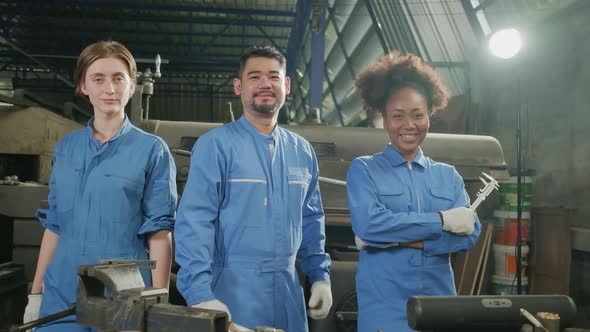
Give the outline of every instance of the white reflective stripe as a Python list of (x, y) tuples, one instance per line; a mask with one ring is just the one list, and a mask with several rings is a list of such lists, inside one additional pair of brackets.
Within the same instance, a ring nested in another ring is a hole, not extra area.
[(229, 182), (242, 183), (259, 183), (266, 184), (267, 182), (266, 180), (258, 179), (229, 179)]
[(289, 183), (287, 184), (292, 184), (307, 185), (307, 182), (303, 181), (291, 180), (287, 182)]

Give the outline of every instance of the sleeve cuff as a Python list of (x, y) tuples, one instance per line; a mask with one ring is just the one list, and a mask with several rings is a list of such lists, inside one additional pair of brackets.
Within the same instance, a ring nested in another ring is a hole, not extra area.
[(330, 274), (327, 272), (322, 272), (320, 273), (316, 273), (310, 276), (309, 277), (309, 282), (312, 284), (318, 282), (326, 282), (330, 283)]
[(215, 296), (211, 290), (202, 288), (200, 289), (196, 288), (192, 288), (188, 291), (187, 292), (188, 296), (185, 297), (186, 303), (187, 301), (187, 306), (191, 306), (202, 302), (209, 301), (215, 299)]
[(57, 219), (54, 212), (52, 210), (48, 209), (38, 209), (36, 212), (36, 217), (40, 222), (44, 228), (48, 229), (54, 233), (60, 235), (60, 228), (58, 224), (57, 223)]
[(171, 218), (163, 218), (156, 220), (149, 219), (144, 217), (144, 222), (136, 234), (140, 237), (144, 236), (147, 234), (155, 232), (162, 230), (168, 230), (173, 231), (174, 225), (175, 220)]

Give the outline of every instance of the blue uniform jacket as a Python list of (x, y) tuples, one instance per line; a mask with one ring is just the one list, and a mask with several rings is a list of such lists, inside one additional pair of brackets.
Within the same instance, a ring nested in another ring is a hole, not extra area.
[[(452, 252), (468, 250), (474, 246), (480, 231), (480, 222), (476, 220), (475, 230), (470, 236), (463, 236), (443, 231), (441, 220), (437, 212), (457, 207), (468, 207), (470, 203), (461, 177), (452, 166), (434, 161), (423, 155), (421, 148), (411, 164), (389, 144), (382, 153), (355, 159), (350, 166), (347, 177), (348, 201), (354, 233), (370, 246), (360, 253), (357, 275), (357, 297), (359, 309), (358, 331), (381, 331), (388, 332), (411, 331), (406, 320), (406, 302), (409, 297), (417, 295), (456, 295), (453, 275), (449, 259)], [(424, 250), (402, 247), (385, 248), (389, 243), (423, 241)]]
[(228, 306), (236, 323), (246, 327), (271, 326), (292, 332), (307, 331), (307, 324), (305, 304), (295, 267), (296, 260), (312, 283), (321, 280), (329, 280), (330, 257), (324, 251), (325, 239), (324, 216), (318, 183), (318, 168), (315, 154), (310, 144), (298, 135), (277, 126), (270, 136), (259, 133), (243, 116), (237, 121), (214, 129), (200, 137), (193, 148), (189, 177), (180, 204), (175, 232), (176, 260), (181, 266), (178, 276), (178, 286), (189, 306), (216, 298)]
[[(126, 118), (118, 134), (102, 145), (92, 137), (92, 118), (86, 128), (71, 133), (57, 143), (53, 159), (53, 168), (49, 185), (50, 191), (48, 199), (49, 209), (38, 210), (37, 214), (44, 227), (60, 236), (57, 249), (44, 275), (44, 291), (40, 313), (40, 317), (63, 310), (76, 301), (77, 267), (83, 264), (97, 264), (102, 259), (148, 259), (146, 234), (162, 230), (172, 230), (175, 222), (176, 197), (175, 166), (166, 143), (158, 137), (144, 132), (131, 124)], [(72, 316), (61, 321), (57, 330), (79, 330), (80, 326), (66, 326), (65, 322), (72, 322), (76, 319)], [(145, 285), (151, 285), (151, 276), (148, 270), (144, 275)]]

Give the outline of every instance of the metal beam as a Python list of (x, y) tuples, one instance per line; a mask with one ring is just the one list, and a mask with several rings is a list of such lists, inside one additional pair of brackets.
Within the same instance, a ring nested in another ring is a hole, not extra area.
[[(483, 30), (476, 15), (476, 11), (472, 5), (470, 0), (461, 0), (461, 3), (466, 14), (469, 23), (476, 37), (480, 41), (484, 39), (484, 35)], [(477, 6), (480, 7), (482, 6)], [(482, 9), (477, 9), (480, 10)]]
[(302, 107), (304, 111), (304, 113), (307, 117), (308, 111), (307, 113), (308, 107), (304, 107), (306, 106), (306, 98), (308, 94), (303, 92), (302, 84), (301, 80), (298, 75), (296, 75), (292, 77), (293, 80), (297, 82), (296, 86), (299, 93), (301, 104)]
[(372, 5), (371, 0), (364, 0), (367, 9), (371, 18), (373, 25), (372, 25), (375, 30), (383, 50), (384, 54), (387, 54), (389, 52), (389, 48), (385, 39), (383, 33), (381, 26), (381, 24), (376, 16), (374, 9)]
[[(102, 13), (97, 13), (85, 14), (84, 17), (88, 24), (93, 24), (92, 20), (111, 21), (121, 26), (121, 21), (130, 22), (142, 22), (172, 24), (177, 25), (180, 23), (195, 24), (227, 25), (227, 18), (205, 17), (173, 16), (149, 15), (125, 15), (123, 18), (121, 13), (117, 16), (110, 13)], [(38, 8), (31, 8), (31, 10), (24, 13), (15, 12), (14, 10), (7, 12), (6, 15), (18, 15), (22, 18), (27, 17), (43, 19), (53, 19), (63, 21), (79, 20), (83, 12), (75, 10), (50, 12), (44, 12)], [(267, 26), (283, 28), (290, 28), (293, 23), (289, 22), (256, 19), (256, 25), (263, 26)], [(254, 25), (252, 21), (248, 19), (238, 19), (235, 25), (246, 26), (250, 26)]]
[(235, 21), (233, 20), (229, 22), (228, 23), (222, 30), (218, 32), (218, 34), (210, 38), (210, 39), (206, 44), (199, 52), (200, 53), (205, 53), (209, 47), (213, 46), (216, 40), (223, 36), (223, 35), (232, 25)]
[(326, 7), (328, 4), (326, 0), (314, 0), (314, 13), (311, 14), (316, 17), (317, 22), (312, 22), (311, 53), (311, 62), (310, 85), (309, 93), (310, 97), (310, 108), (319, 108), (321, 115), (323, 97), (322, 96), (325, 67), (324, 60), (325, 39), (326, 17)]
[(180, 65), (185, 65), (208, 66), (214, 66), (231, 67), (235, 67), (236, 61), (225, 60), (217, 59), (201, 59), (195, 60), (194, 58), (186, 57), (170, 57), (171, 64)]
[(293, 79), (291, 80), (296, 82), (296, 86), (299, 93), (299, 97), (300, 105), (303, 110), (303, 112), (306, 116), (307, 118), (308, 111), (307, 113), (308, 108), (306, 108), (306, 100), (307, 94), (304, 94), (303, 90), (301, 86), (302, 84), (300, 79), (297, 75), (292, 78)]
[[(75, 27), (70, 25), (68, 26), (62, 26), (56, 25), (54, 26), (48, 27), (42, 31), (37, 31), (38, 36), (46, 36), (51, 37), (55, 35), (55, 33), (67, 34), (67, 36), (76, 35), (82, 35), (88, 39), (88, 34), (100, 34), (105, 35), (113, 33), (110, 29), (104, 29), (83, 25)], [(218, 32), (213, 33), (199, 32), (185, 32), (145, 30), (133, 29), (117, 29), (117, 34), (142, 35), (147, 35), (156, 36), (160, 35), (167, 36), (192, 37), (209, 37), (218, 36)], [(266, 36), (258, 34), (223, 33), (223, 37), (230, 38), (259, 39), (266, 38)], [(290, 38), (288, 36), (274, 34), (276, 35), (268, 35), (268, 38), (279, 40), (286, 40)], [(18, 30), (12, 34), (16, 37), (23, 37), (29, 36)]]
[(291, 17), (295, 17), (295, 12), (291, 11), (269, 10), (245, 8), (232, 8), (208, 7), (189, 5), (182, 5), (178, 4), (170, 5), (162, 5), (143, 2), (133, 3), (117, 1), (97, 0), (65, 0), (53, 1), (45, 3), (37, 0), (17, 0), (19, 1), (5, 2), (8, 5), (32, 5), (44, 8), (56, 7), (73, 6), (77, 8), (102, 10), (107, 9), (117, 9), (137, 11), (156, 11), (161, 12), (165, 11), (178, 12), (185, 12), (208, 13), (231, 15), (251, 15), (270, 16)]
[[(44, 58), (61, 60), (68, 61), (76, 60), (79, 56), (77, 55), (57, 54), (49, 53), (43, 54), (28, 54), (34, 58)], [(198, 59), (202, 58), (205, 59), (216, 58), (214, 59), (222, 58), (226, 58), (237, 59), (235, 54), (209, 53), (208, 52), (206, 56), (202, 56), (192, 57), (192, 59)], [(140, 63), (144, 60), (151, 60), (147, 62), (153, 63), (153, 59), (149, 57), (146, 59), (144, 59), (138, 56), (139, 57), (135, 57), (136, 62)], [(8, 57), (14, 54), (10, 52), (0, 52), (0, 57)], [(166, 65), (170, 63), (169, 59), (162, 59), (162, 64)]]
[[(186, 72), (190, 77), (190, 73), (204, 73), (235, 76), (235, 62), (226, 61), (214, 63), (209, 60), (198, 61), (193, 58), (182, 58), (171, 59), (171, 63), (162, 67), (163, 73), (163, 77), (167, 75), (165, 72), (176, 74)], [(34, 71), (39, 69), (40, 65), (28, 61), (24, 62), (20, 62), (18, 58), (15, 60), (7, 60), (12, 62), (9, 66), (21, 68), (21, 70), (30, 70)], [(53, 61), (49, 61), (46, 66), (64, 67), (63, 63), (58, 65)], [(56, 73), (56, 71), (42, 67), (42, 70), (46, 70), (48, 72)], [(67, 66), (73, 66), (73, 60), (68, 59), (71, 63)], [(23, 57), (20, 61), (26, 61)], [(5, 70), (10, 70), (6, 68)]]
[(15, 44), (1, 36), (0, 37), (0, 43), (4, 44), (9, 46), (19, 53), (23, 55), (30, 60), (41, 67), (54, 73), (55, 77), (62, 82), (68, 86), (72, 88), (76, 86), (69, 80), (65, 78), (59, 74), (54, 70), (50, 68), (43, 63), (36, 59), (32, 57), (26, 52), (20, 48)]
[(431, 58), (427, 48), (425, 44), (419, 29), (417, 25), (413, 15), (412, 15), (410, 7), (407, 0), (403, 0), (403, 4), (408, 14), (407, 16), (415, 34), (417, 39), (417, 47), (419, 51), (418, 55), (419, 55), (428, 62)]
[[(336, 41), (339, 45), (344, 56), (346, 65), (353, 79), (356, 79), (356, 74), (354, 69), (352, 65), (350, 57), (342, 39), (342, 35), (340, 30), (335, 20), (334, 19), (334, 13), (335, 11), (333, 7), (329, 9), (329, 21), (331, 21), (334, 27), (336, 34), (337, 38)], [(327, 78), (327, 73), (326, 76)]]
[(481, 10), (483, 10), (493, 4), (497, 0), (487, 0), (484, 2), (479, 4), (478, 6), (472, 8), (476, 11)]
[(281, 50), (282, 54), (283, 53), (286, 51), (283, 49), (271, 38), (270, 37), (262, 27), (256, 24), (256, 20), (252, 17), (249, 17), (250, 20), (254, 23), (256, 28), (266, 37), (277, 50)]
[[(136, 48), (143, 48), (148, 47), (154, 49), (154, 52), (158, 52), (163, 53), (161, 49), (168, 50), (172, 48), (184, 47), (188, 49), (196, 49), (205, 47), (225, 49), (236, 49), (241, 50), (251, 45), (244, 45), (212, 43), (191, 43), (167, 41), (143, 41), (135, 39), (125, 40), (127, 39), (118, 39), (118, 41), (124, 44), (131, 49)], [(27, 39), (32, 43), (27, 43), (35, 47), (28, 50), (31, 53), (40, 54), (44, 53), (43, 50), (48, 48), (42, 46), (48, 46), (54, 49), (56, 49), (54, 41), (50, 40), (44, 40), (37, 38), (33, 39)], [(286, 50), (275, 43), (273, 45), (282, 52)], [(71, 47), (64, 49), (61, 53), (71, 52)], [(60, 53), (60, 49), (55, 51)], [(45, 42), (45, 44), (41, 43)]]
[(407, 48), (408, 52), (412, 53), (419, 56), (422, 56), (419, 49), (415, 39), (413, 38), (412, 31), (410, 28), (410, 23), (407, 17), (404, 13), (402, 5), (399, 1), (392, 2), (395, 16), (397, 16), (401, 27), (400, 36)]
[(307, 29), (312, 7), (311, 5), (312, 1), (306, 0), (299, 0), (297, 3), (296, 16), (293, 22), (289, 38), (287, 49), (287, 75), (293, 77), (299, 61), (299, 56), (301, 49), (301, 45)]
[(345, 126), (342, 113), (340, 104), (336, 98), (336, 96), (334, 88), (333, 83), (330, 79), (327, 72), (327, 69), (325, 69), (325, 77), (328, 84), (328, 88), (329, 90), (335, 106), (335, 110), (337, 114), (340, 121), (342, 127), (344, 127)]
[[(343, 117), (340, 104), (337, 100), (333, 82), (330, 79), (327, 70), (327, 68), (324, 68), (324, 73), (326, 81), (328, 85), (328, 90), (325, 92), (322, 91), (322, 99), (326, 97), (328, 95), (330, 95), (333, 101), (335, 106), (335, 110), (337, 114), (341, 124), (341, 126), (345, 126), (343, 119)], [(311, 64), (312, 63), (306, 63), (305, 66), (305, 71), (309, 73), (309, 68)]]

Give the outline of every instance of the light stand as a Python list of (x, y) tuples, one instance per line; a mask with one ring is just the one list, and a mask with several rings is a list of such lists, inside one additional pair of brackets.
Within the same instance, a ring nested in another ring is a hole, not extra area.
[[(516, 109), (517, 113), (516, 134), (517, 171), (517, 227), (516, 250), (516, 265), (517, 293), (518, 295), (522, 294), (522, 241), (523, 243), (521, 230), (522, 224), (522, 165), (521, 142), (521, 133), (520, 80), (518, 73), (518, 69), (516, 69)], [(509, 59), (515, 56), (519, 51), (522, 45), (520, 34), (517, 30), (513, 29), (498, 30), (490, 37), (489, 46), (492, 53), (496, 56), (503, 59)]]
[(520, 78), (518, 74), (518, 70), (517, 68), (516, 91), (516, 95), (517, 105), (516, 109), (517, 113), (516, 134), (517, 167), (517, 226), (516, 249), (516, 256), (517, 290), (518, 295), (522, 294), (522, 241), (522, 233), (521, 229), (522, 225), (522, 167), (521, 140), (521, 118), (520, 95)]

